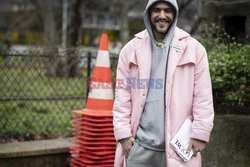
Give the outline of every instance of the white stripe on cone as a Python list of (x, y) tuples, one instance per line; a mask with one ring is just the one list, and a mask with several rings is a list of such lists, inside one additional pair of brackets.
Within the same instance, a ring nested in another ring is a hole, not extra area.
[(89, 93), (89, 97), (88, 95), (89, 98), (102, 99), (113, 99), (113, 96), (112, 83), (98, 82), (91, 82), (90, 88), (91, 86)]
[(98, 52), (95, 66), (98, 67), (110, 67), (110, 65), (109, 52), (104, 50), (99, 50)]

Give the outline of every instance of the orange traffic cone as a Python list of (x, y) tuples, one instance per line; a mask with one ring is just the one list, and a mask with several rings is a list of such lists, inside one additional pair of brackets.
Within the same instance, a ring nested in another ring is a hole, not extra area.
[(94, 70), (93, 69), (92, 81), (90, 86), (90, 90), (86, 106), (86, 109), (99, 110), (105, 110), (112, 111), (113, 105), (113, 99), (112, 80), (110, 62), (108, 48), (108, 38), (107, 34), (102, 34), (101, 37), (98, 53)]
[(92, 78), (90, 85), (90, 90), (87, 101), (85, 109), (81, 110), (77, 110), (73, 111), (72, 120), (72, 126), (73, 138), (72, 145), (70, 149), (71, 157), (71, 167), (98, 166), (109, 167), (113, 167), (116, 144), (114, 137), (112, 121), (113, 96), (112, 81), (109, 56), (108, 47), (108, 39), (107, 34), (102, 34), (101, 37), (97, 58)]

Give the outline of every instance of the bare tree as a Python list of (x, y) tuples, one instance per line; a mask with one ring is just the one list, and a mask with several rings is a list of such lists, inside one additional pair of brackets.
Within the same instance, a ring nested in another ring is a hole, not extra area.
[(195, 0), (177, 0), (177, 2), (179, 6), (179, 15), (181, 15), (183, 11), (184, 10)]
[[(199, 0), (177, 0), (179, 5), (180, 10), (180, 14), (179, 12), (180, 17), (182, 17), (186, 18), (187, 11), (189, 15), (190, 6), (191, 7), (193, 7), (192, 9), (197, 12), (199, 12), (197, 11), (199, 10), (195, 9), (193, 9), (199, 5), (196, 4), (200, 3)], [(195, 15), (197, 16), (195, 18), (193, 14), (192, 16), (192, 25), (191, 23), (189, 32), (190, 34), (194, 34), (196, 32), (203, 20), (199, 15)], [(194, 11), (193, 13), (195, 13)], [(192, 3), (194, 4), (191, 4)]]
[(73, 77), (77, 75), (78, 57), (75, 49), (78, 45), (80, 42), (81, 31), (82, 19), (82, 15), (81, 10), (82, 12), (83, 1), (81, 0), (71, 0), (67, 2), (69, 3), (68, 10), (69, 12), (67, 34), (67, 48), (70, 48), (68, 49), (67, 50), (67, 63), (66, 61), (67, 67), (67, 76), (69, 77)]
[(44, 37), (44, 41), (45, 43), (53, 46), (58, 44), (57, 30), (55, 16), (55, 1), (47, 0), (42, 0), (44, 1), (38, 0), (32, 0), (31, 3), (33, 3), (42, 19), (43, 23), (43, 27), (45, 35)]
[(61, 58), (57, 56), (58, 44), (59, 44), (58, 33), (59, 32), (55, 30), (62, 28), (61, 27), (57, 28), (58, 23), (55, 16), (59, 14), (57, 13), (62, 13), (62, 5), (57, 11), (56, 3), (61, 3), (61, 0), (53, 0), (55, 1), (47, 0), (33, 0), (34, 5), (37, 7), (38, 11), (42, 18), (44, 27), (45, 38), (44, 42), (49, 46), (46, 50), (46, 54), (49, 55), (49, 59), (46, 62), (47, 75), (52, 76), (65, 76), (72, 77), (76, 76), (78, 61), (77, 59), (78, 57), (75, 49), (80, 41), (81, 30), (82, 20), (81, 15), (82, 3), (85, 1), (79, 0), (68, 0), (68, 9), (67, 7), (68, 13), (67, 33), (66, 54), (66, 61), (62, 60)]
[(58, 67), (60, 64), (60, 60), (57, 53), (58, 49), (57, 47), (58, 45), (58, 39), (57, 24), (55, 18), (56, 13), (54, 13), (58, 10), (55, 10), (55, 2), (57, 1), (46, 0), (40, 1), (42, 0), (32, 0), (31, 2), (35, 7), (41, 18), (43, 23), (44, 39), (44, 43), (46, 47), (44, 53), (49, 56), (45, 58), (46, 73), (47, 75), (52, 77), (60, 75), (61, 73)]
[(130, 7), (131, 2), (130, 2), (123, 0), (119, 2), (122, 4), (119, 6), (123, 7), (121, 9), (121, 15), (120, 30), (120, 39), (122, 43), (126, 43), (128, 41), (129, 35), (128, 17), (129, 5)]

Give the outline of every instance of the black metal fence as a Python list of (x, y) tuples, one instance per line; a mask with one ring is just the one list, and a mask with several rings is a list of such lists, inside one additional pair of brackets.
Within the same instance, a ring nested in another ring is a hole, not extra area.
[[(20, 54), (16, 53), (12, 54), (0, 53), (0, 142), (13, 139), (24, 140), (28, 140), (44, 138), (51, 138), (61, 136), (71, 136), (71, 127), (70, 123), (71, 115), (71, 111), (75, 109), (80, 109), (84, 108), (87, 95), (87, 77), (91, 76), (91, 71), (93, 67), (97, 53), (93, 51), (84, 51), (80, 52), (66, 52), (58, 54)], [(117, 62), (117, 55), (111, 55), (111, 65), (113, 76), (114, 78)]]

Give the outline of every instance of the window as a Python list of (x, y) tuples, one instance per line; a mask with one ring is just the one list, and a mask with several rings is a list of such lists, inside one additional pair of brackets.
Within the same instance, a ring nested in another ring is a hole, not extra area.
[(237, 41), (240, 41), (245, 38), (245, 32), (246, 34), (245, 26), (247, 17), (245, 16), (225, 16), (223, 20), (224, 20), (224, 26), (225, 30), (231, 37), (235, 37)]

